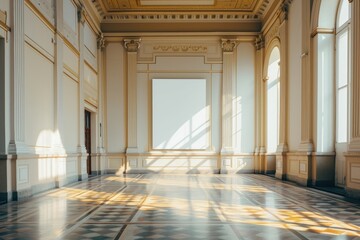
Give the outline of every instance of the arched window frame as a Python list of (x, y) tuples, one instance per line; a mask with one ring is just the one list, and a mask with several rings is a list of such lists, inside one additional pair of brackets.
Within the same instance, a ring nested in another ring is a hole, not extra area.
[[(266, 122), (267, 130), (267, 135), (266, 139), (267, 145), (267, 152), (272, 153), (276, 152), (279, 141), (279, 133), (280, 125), (279, 127), (280, 119), (280, 60), (281, 62), (280, 55), (280, 47), (275, 43), (270, 49), (270, 53), (268, 56), (268, 60), (266, 66), (267, 77), (266, 84), (266, 102), (267, 102), (266, 106), (267, 118)], [(276, 106), (271, 115), (269, 112), (269, 104), (270, 106), (269, 91), (274, 90), (276, 87)], [(275, 65), (277, 68), (278, 66), (275, 79), (269, 71), (272, 64), (277, 64)], [(271, 128), (272, 134), (271, 136), (269, 126), (271, 119), (276, 122), (276, 127)], [(278, 51), (278, 57), (276, 60), (272, 60), (272, 58), (274, 51)], [(277, 115), (274, 119), (273, 114), (275, 110)], [(276, 138), (275, 141), (271, 138)]]
[[(336, 68), (335, 86), (336, 92), (336, 139), (335, 137), (337, 143), (344, 143), (348, 142), (348, 138), (349, 104), (348, 104), (350, 76), (350, 70), (351, 62), (350, 64), (351, 32), (351, 6), (347, 0), (341, 0), (338, 7), (336, 19), (336, 60), (335, 58)], [(348, 18), (340, 24), (340, 17), (342, 9), (345, 5), (344, 4), (348, 5)], [(346, 60), (346, 64), (344, 67), (344, 56)], [(347, 73), (344, 80), (344, 73)], [(343, 44), (346, 43), (346, 46)]]

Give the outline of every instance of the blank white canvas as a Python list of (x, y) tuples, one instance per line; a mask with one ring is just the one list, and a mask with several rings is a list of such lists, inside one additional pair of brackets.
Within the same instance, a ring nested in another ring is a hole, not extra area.
[(206, 79), (153, 79), (152, 86), (152, 125), (153, 149), (164, 150), (164, 149), (173, 150), (187, 149), (188, 150), (203, 150), (208, 148), (209, 144), (209, 116), (206, 99)]

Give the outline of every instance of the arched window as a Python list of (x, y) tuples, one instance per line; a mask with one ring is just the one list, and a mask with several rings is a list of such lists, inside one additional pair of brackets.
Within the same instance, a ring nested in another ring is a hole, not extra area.
[(338, 6), (336, 26), (336, 55), (335, 59), (336, 71), (335, 91), (336, 105), (336, 117), (335, 140), (336, 162), (335, 176), (336, 180), (335, 184), (338, 186), (344, 186), (345, 183), (346, 171), (345, 157), (343, 153), (347, 151), (348, 133), (348, 118), (349, 114), (348, 109), (349, 106), (348, 101), (349, 89), (348, 89), (350, 73), (350, 66), (349, 62), (350, 50), (350, 22), (351, 18), (350, 7), (348, 0), (340, 0)]
[(348, 0), (342, 0), (339, 5), (337, 18), (336, 31), (336, 117), (336, 143), (346, 143), (348, 138), (348, 92), (349, 74), (350, 70), (349, 67), (350, 33), (350, 8)]
[(280, 52), (278, 47), (274, 47), (270, 55), (268, 67), (267, 93), (267, 152), (271, 153), (276, 152), (277, 146), (279, 142), (279, 120), (280, 98)]

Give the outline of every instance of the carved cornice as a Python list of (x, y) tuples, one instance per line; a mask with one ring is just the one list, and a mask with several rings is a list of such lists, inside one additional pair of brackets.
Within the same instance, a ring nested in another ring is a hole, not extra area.
[(265, 43), (265, 39), (264, 39), (263, 35), (260, 34), (255, 40), (255, 44), (256, 50), (260, 50), (260, 49), (264, 48)]
[(101, 50), (102, 50), (104, 49), (106, 45), (106, 41), (104, 37), (103, 33), (101, 33), (98, 35), (97, 42), (97, 48)]
[(131, 13), (114, 13), (103, 16), (103, 22), (109, 23), (114, 22), (175, 22), (198, 22), (196, 21), (215, 22), (224, 21), (231, 22), (238, 22), (260, 20), (259, 16), (255, 14), (243, 13), (181, 13), (143, 13), (139, 14)]
[(153, 46), (154, 53), (155, 52), (178, 52), (197, 53), (206, 53), (208, 49), (207, 46), (201, 45), (190, 45), (192, 44), (183, 45), (179, 44), (181, 45), (159, 45)]
[(223, 50), (223, 52), (233, 52), (236, 47), (238, 44), (238, 40), (234, 39), (221, 39), (221, 47)]
[(140, 47), (140, 45), (141, 39), (139, 38), (135, 39), (124, 39), (124, 45), (125, 49), (129, 52), (137, 52)]

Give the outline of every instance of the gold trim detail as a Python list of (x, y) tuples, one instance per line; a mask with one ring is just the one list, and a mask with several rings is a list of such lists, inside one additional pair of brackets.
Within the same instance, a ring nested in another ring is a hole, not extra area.
[(88, 67), (89, 67), (90, 70), (94, 72), (92, 73), (95, 73), (95, 75), (98, 75), (98, 71), (90, 64), (92, 63), (90, 63), (86, 60), (84, 60), (85, 65)]
[[(96, 105), (94, 105), (98, 103), (94, 100), (94, 102), (89, 101), (91, 100), (85, 99), (84, 98), (84, 102), (88, 103), (88, 104), (97, 109), (98, 109), (98, 106)], [(95, 101), (96, 103), (94, 103)]]
[(54, 65), (55, 61), (54, 57), (43, 49), (41, 48), (29, 38), (25, 38), (25, 42), (27, 45), (28, 46), (45, 58)]
[(63, 64), (63, 73), (76, 82), (79, 83), (79, 79), (77, 78), (79, 78), (78, 74), (73, 71), (67, 64)]
[(63, 35), (61, 33), (57, 31), (56, 34), (58, 34), (63, 41), (66, 46), (78, 57), (80, 56), (80, 53), (78, 49), (76, 49), (76, 47)]

